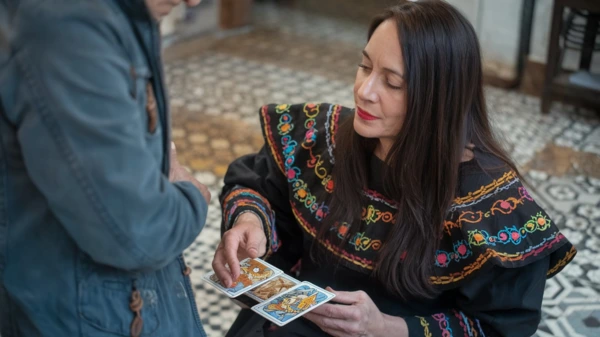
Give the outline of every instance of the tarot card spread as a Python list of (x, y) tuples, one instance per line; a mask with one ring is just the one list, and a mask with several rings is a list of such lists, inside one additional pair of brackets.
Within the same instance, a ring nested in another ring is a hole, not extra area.
[(229, 288), (224, 287), (214, 272), (210, 272), (203, 277), (205, 281), (206, 281), (230, 297), (235, 297), (245, 292), (261, 285), (267, 282), (278, 275), (282, 274), (282, 271), (260, 259), (244, 259), (240, 264), (241, 273), (236, 281), (235, 285)]
[(304, 282), (279, 295), (253, 307), (252, 310), (273, 322), (279, 326), (282, 326), (294, 320), (317, 307), (331, 300), (335, 295), (308, 282)]

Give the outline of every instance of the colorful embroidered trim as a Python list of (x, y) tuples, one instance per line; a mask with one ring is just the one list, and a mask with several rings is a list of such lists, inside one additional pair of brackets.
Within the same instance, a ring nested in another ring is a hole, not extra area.
[[(282, 153), (284, 157), (282, 171), (291, 185), (294, 193), (294, 198), (300, 202), (316, 216), (317, 220), (321, 220), (328, 214), (328, 207), (323, 203), (317, 204), (317, 198), (310, 191), (307, 184), (300, 178), (301, 172), (300, 168), (294, 166), (296, 151), (298, 144), (289, 134), (294, 128), (293, 121), (291, 115), (287, 113), (290, 109), (291, 105), (280, 105), (275, 108), (275, 112), (281, 115), (278, 126), (279, 133), (281, 136)], [(305, 136), (302, 146), (309, 149), (315, 144), (317, 136), (314, 117), (318, 115), (319, 111), (319, 105), (313, 104), (306, 104), (303, 109), (308, 118), (304, 124), (308, 130)], [(276, 153), (279, 159), (281, 155), (276, 149), (275, 140), (268, 124), (265, 124), (265, 128), (271, 152)], [(329, 180), (326, 184), (326, 191), (328, 187), (333, 188), (333, 181)], [(268, 111), (263, 111), (263, 118), (268, 115)], [(266, 117), (265, 122), (266, 123), (270, 120)], [(318, 166), (314, 171), (318, 173)]]
[(480, 324), (480, 321), (477, 319), (475, 319), (475, 321), (477, 325), (477, 327), (481, 336), (482, 337), (486, 337), (486, 336)]
[[(273, 157), (278, 166), (285, 176), (285, 171), (283, 159), (280, 152), (276, 150), (275, 141), (270, 126), (270, 121), (271, 117), (268, 112), (268, 106), (266, 105), (261, 108), (261, 115), (263, 119), (263, 129), (265, 134), (265, 138), (268, 144), (268, 146), (271, 151)], [(290, 105), (280, 105), (275, 109), (283, 108), (280, 110), (289, 109)], [(293, 125), (290, 126), (293, 128)]]
[(468, 248), (468, 243), (464, 240), (460, 240), (453, 243), (454, 252), (447, 252), (443, 250), (437, 250), (436, 255), (435, 265), (439, 267), (447, 267), (452, 260), (458, 262), (469, 257), (473, 254), (470, 248)]
[(416, 316), (414, 317), (419, 318), (421, 326), (423, 327), (423, 337), (431, 337), (433, 336), (429, 329), (429, 324), (425, 318), (424, 317)]
[(468, 231), (469, 246), (480, 246), (485, 245), (496, 246), (496, 244), (512, 244), (517, 245), (521, 243), (522, 239), (526, 238), (528, 233), (533, 233), (537, 231), (544, 231), (550, 228), (551, 222), (542, 212), (538, 212), (535, 216), (532, 216), (520, 229), (513, 225), (512, 227), (506, 227), (495, 235), (490, 235), (486, 230), (472, 230)]
[[(307, 150), (311, 159), (307, 163), (307, 167), (314, 169), (315, 176), (322, 180), (322, 184), (327, 192), (330, 193), (333, 191), (333, 181), (331, 176), (323, 166), (324, 162), (320, 153), (316, 155), (313, 153), (313, 149), (317, 142), (317, 136), (318, 132), (316, 118), (319, 115), (320, 105), (309, 103), (302, 108), (307, 118), (304, 123), (306, 131), (301, 147)], [(330, 135), (326, 131), (327, 138)], [(330, 106), (330, 112), (332, 108), (335, 106)]]
[(391, 208), (396, 209), (397, 209), (397, 207), (396, 203), (392, 200), (387, 198), (381, 194), (376, 191), (368, 189), (367, 189), (363, 191), (363, 195), (374, 201), (380, 202)]
[(514, 171), (510, 171), (505, 173), (502, 177), (485, 186), (483, 186), (478, 190), (474, 192), (470, 192), (464, 197), (455, 198), (453, 204), (451, 205), (450, 212), (452, 212), (458, 209), (474, 205), (509, 188), (520, 180)]
[(442, 313), (438, 313), (440, 314), (436, 314), (432, 315), (433, 319), (434, 319), (438, 322), (440, 330), (441, 330), (442, 334), (442, 336), (447, 337), (451, 337), (453, 336), (453, 332), (450, 326), (449, 318), (444, 314)]
[(533, 201), (526, 189), (522, 185), (518, 189), (519, 197), (518, 199), (514, 197), (509, 197), (505, 199), (496, 200), (491, 207), (490, 210), (485, 212), (481, 211), (471, 212), (473, 211), (462, 211), (459, 216), (455, 221), (447, 220), (444, 223), (444, 228), (447, 234), (451, 236), (451, 229), (456, 228), (462, 228), (463, 221), (465, 223), (475, 224), (486, 218), (488, 218), (499, 213), (507, 215), (511, 213), (520, 205), (524, 205), (525, 200)]
[[(328, 250), (335, 255), (360, 267), (371, 270), (373, 269), (373, 261), (368, 259), (363, 258), (349, 253), (335, 245), (334, 245), (328, 240), (324, 241), (317, 241), (322, 245)], [(293, 204), (291, 204), (292, 211), (296, 219), (303, 229), (310, 235), (314, 238), (316, 237), (316, 228), (312, 226), (303, 218), (301, 214)]]
[(340, 112), (342, 107), (338, 105), (331, 105), (327, 113), (327, 118), (325, 124), (326, 136), (326, 140), (329, 156), (329, 160), (332, 165), (335, 164), (335, 160), (333, 152), (335, 148), (335, 136), (337, 129), (339, 117)]
[(363, 208), (361, 216), (363, 221), (368, 225), (381, 221), (387, 223), (395, 223), (396, 219), (396, 215), (390, 212), (378, 210), (372, 205), (368, 205), (367, 208)]
[(547, 275), (547, 276), (551, 276), (553, 275), (568, 264), (573, 259), (577, 252), (576, 248), (573, 245), (570, 250), (566, 253), (564, 257), (557, 262), (552, 268), (548, 270)]
[(271, 211), (270, 204), (266, 199), (252, 189), (238, 188), (234, 188), (224, 200), (223, 203), (223, 211), (226, 228), (230, 228), (232, 226), (231, 221), (238, 210), (250, 209), (262, 218), (264, 223), (265, 233), (270, 243), (267, 255), (277, 251), (281, 245), (281, 243), (278, 237), (275, 225), (275, 221), (274, 212)]
[(515, 262), (522, 261), (531, 256), (536, 256), (542, 254), (543, 251), (550, 249), (556, 244), (563, 242), (565, 238), (563, 234), (559, 232), (555, 232), (550, 237), (546, 238), (538, 245), (529, 247), (524, 251), (516, 253), (502, 253), (488, 248), (485, 252), (478, 256), (474, 262), (464, 267), (462, 271), (442, 276), (433, 276), (430, 278), (432, 283), (438, 285), (447, 284), (459, 281), (465, 278), (483, 266), (490, 258), (498, 258), (504, 262)]
[[(377, 250), (381, 248), (382, 244), (382, 240), (375, 240), (370, 238), (365, 235), (365, 232), (359, 232), (354, 235), (354, 237), (348, 240), (348, 244), (352, 246), (357, 251), (365, 251), (370, 249)], [(337, 221), (334, 226), (329, 230), (332, 231), (337, 232), (336, 236), (341, 240), (345, 239), (350, 227), (350, 225), (346, 222), (338, 223)]]
[(468, 336), (473, 337), (477, 336), (477, 332), (473, 330), (474, 326), (472, 320), (465, 315), (462, 311), (452, 310), (455, 316), (459, 321), (460, 325), (465, 333), (465, 336)]

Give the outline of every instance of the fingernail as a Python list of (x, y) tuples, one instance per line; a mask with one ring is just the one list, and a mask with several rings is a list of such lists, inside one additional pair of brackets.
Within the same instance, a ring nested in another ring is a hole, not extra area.
[(175, 143), (173, 142), (171, 142), (171, 149), (174, 150), (176, 149)]

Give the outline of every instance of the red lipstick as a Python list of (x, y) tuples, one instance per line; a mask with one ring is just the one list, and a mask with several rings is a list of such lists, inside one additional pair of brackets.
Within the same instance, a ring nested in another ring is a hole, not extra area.
[(378, 118), (370, 114), (366, 111), (357, 106), (356, 108), (356, 112), (357, 114), (361, 119), (369, 121), (378, 119)]

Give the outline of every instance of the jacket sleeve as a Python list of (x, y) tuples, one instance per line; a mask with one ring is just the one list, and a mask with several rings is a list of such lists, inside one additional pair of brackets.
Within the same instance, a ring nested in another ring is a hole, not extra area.
[(190, 183), (184, 182), (172, 184), (162, 172), (160, 165), (148, 148), (146, 138), (147, 130), (143, 120), (144, 112), (131, 93), (130, 61), (123, 49), (117, 24), (110, 17), (94, 15), (93, 8), (82, 8), (86, 2), (77, 2), (59, 14), (54, 11), (44, 11), (45, 4), (24, 14), (20, 23), (15, 23), (15, 49), (12, 53), (17, 62), (20, 81), (15, 99), (16, 127), (26, 169), (34, 183), (45, 197), (54, 216), (81, 249), (97, 262), (127, 270), (158, 269), (173, 261), (199, 234), (206, 220), (207, 204), (198, 190)]
[(427, 316), (417, 316), (405, 318), (409, 331), (409, 337), (467, 336), (492, 337), (496, 336), (509, 337), (530, 337), (535, 333), (541, 318), (541, 308), (546, 279), (550, 263), (550, 256), (524, 267), (509, 269), (501, 267), (493, 267), (490, 272), (480, 274), (475, 278), (461, 286), (456, 293), (456, 307)]
[(227, 230), (234, 224), (236, 218), (243, 212), (251, 211), (261, 218), (268, 241), (267, 253), (265, 258), (278, 250), (281, 242), (278, 232), (286, 231), (296, 224), (292, 221), (278, 221), (276, 227), (276, 218), (280, 220), (291, 213), (286, 179), (273, 160), (265, 146), (257, 153), (239, 158), (230, 165), (224, 180), (225, 185), (221, 197), (221, 202), (223, 209), (222, 233)]

